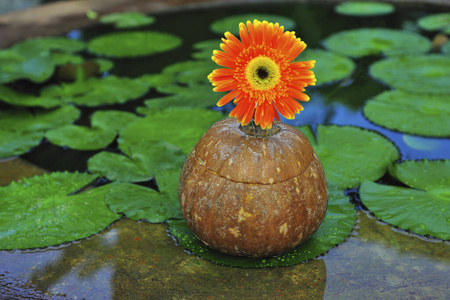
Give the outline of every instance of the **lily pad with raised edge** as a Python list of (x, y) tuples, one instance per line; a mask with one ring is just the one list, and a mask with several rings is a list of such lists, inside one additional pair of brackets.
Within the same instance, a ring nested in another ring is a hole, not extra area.
[(426, 38), (416, 33), (408, 31), (380, 28), (361, 28), (352, 30), (344, 31), (334, 34), (324, 40), (323, 44), (327, 49), (338, 53), (342, 55), (357, 58), (370, 55), (379, 55), (383, 54), (387, 56), (418, 54), (423, 54), (431, 49), (432, 43)]
[(315, 60), (314, 73), (317, 79), (316, 85), (319, 85), (333, 82), (339, 80), (343, 79), (351, 75), (355, 68), (355, 64), (352, 60), (348, 58), (328, 51), (312, 49), (308, 49), (303, 52), (297, 57), (296, 61), (300, 61)]
[(410, 230), (421, 235), (429, 235), (446, 240), (450, 240), (450, 220), (449, 216), (450, 204), (450, 160), (438, 161), (432, 161), (425, 160), (421, 161), (406, 161), (400, 164), (395, 164), (390, 169), (390, 174), (411, 188), (385, 185), (369, 182), (364, 182), (361, 186), (360, 191), (361, 199), (367, 208), (379, 218), (393, 225), (406, 230)]
[(245, 268), (260, 268), (289, 266), (297, 264), (325, 253), (337, 245), (345, 241), (351, 232), (356, 220), (355, 211), (353, 206), (349, 201), (348, 197), (345, 197), (342, 190), (336, 189), (330, 186), (329, 191), (329, 200), (328, 209), (322, 224), (316, 233), (304, 243), (287, 253), (282, 255), (269, 258), (251, 258), (232, 256), (224, 254), (209, 248), (196, 237), (190, 229), (184, 220), (168, 220), (170, 233), (176, 238), (179, 244), (187, 250), (201, 257), (212, 261), (218, 264), (234, 266)]
[(151, 31), (134, 31), (130, 32), (122, 32), (106, 34), (92, 39), (88, 44), (88, 49), (94, 54), (117, 58), (132, 57), (145, 56), (168, 51), (177, 48), (182, 44), (182, 40), (178, 37), (168, 33), (155, 32)]
[(335, 12), (339, 14), (350, 16), (362, 17), (375, 16), (380, 16), (389, 14), (395, 11), (395, 8), (393, 4), (384, 2), (360, 1), (349, 1), (347, 2), (342, 2), (335, 6)]
[(88, 237), (104, 229), (114, 221), (122, 216), (113, 212), (104, 204), (104, 198), (110, 187), (108, 185), (84, 191), (80, 193), (72, 194), (94, 180), (95, 176), (84, 173), (71, 173), (65, 172), (46, 174), (24, 179), (20, 182), (13, 182), (5, 187), (0, 187), (0, 203), (2, 208), (0, 212), (0, 249), (22, 249), (51, 246)]
[(317, 129), (317, 136), (315, 139), (310, 127), (296, 127), (305, 134), (318, 156), (324, 168), (326, 177), (329, 184), (335, 185), (339, 188), (345, 189), (359, 186), (361, 182), (369, 180), (373, 181), (382, 177), (393, 162), (399, 159), (399, 152), (393, 143), (383, 136), (373, 131), (351, 126), (319, 125)]
[(55, 109), (47, 110), (36, 110), (33, 115), (27, 110), (18, 109), (0, 110), (0, 129), (28, 132), (37, 131), (41, 131), (59, 127), (69, 124), (78, 119), (80, 115), (80, 111), (76, 108), (70, 105), (66, 105)]
[(243, 22), (245, 25), (247, 21), (253, 22), (256, 19), (260, 21), (266, 21), (274, 23), (279, 23), (281, 27), (283, 25), (285, 30), (292, 30), (296, 26), (295, 22), (291, 19), (283, 16), (274, 15), (270, 14), (248, 14), (236, 15), (217, 20), (211, 24), (210, 29), (215, 33), (222, 35), (228, 31), (237, 36), (239, 35), (239, 23)]
[(154, 141), (140, 141), (142, 142), (130, 144), (128, 148), (123, 150), (128, 156), (115, 153), (103, 151), (91, 157), (88, 161), (88, 168), (91, 173), (106, 177), (111, 181), (136, 182), (148, 181), (154, 177), (157, 170), (162, 170), (176, 168), (182, 169), (186, 156), (182, 150), (175, 146), (163, 141), (156, 142)]
[(203, 134), (217, 121), (221, 119), (224, 115), (216, 111), (196, 108), (172, 108), (174, 109), (156, 110), (135, 122), (122, 131), (118, 140), (120, 149), (126, 149), (134, 143), (138, 143), (143, 140), (156, 141), (165, 141), (182, 149), (185, 154), (188, 154)]
[(448, 13), (442, 13), (430, 15), (420, 18), (417, 22), (419, 26), (420, 27), (425, 30), (430, 31), (441, 31), (447, 34), (450, 34), (450, 13), (446, 12)]
[(115, 28), (132, 28), (144, 26), (153, 24), (156, 19), (154, 18), (138, 12), (121, 12), (117, 13), (113, 13), (105, 15), (100, 18), (100, 23), (107, 24), (114, 24)]
[(60, 85), (54, 85), (43, 89), (41, 93), (41, 97), (47, 97), (59, 99), (65, 103), (72, 103), (83, 106), (93, 106), (117, 104), (121, 104), (134, 99), (138, 98), (146, 93), (149, 88), (148, 84), (138, 78), (134, 79), (123, 77), (118, 77), (110, 75), (104, 78), (100, 78), (92, 77), (84, 81), (79, 81), (72, 83), (63, 83)]
[(450, 136), (450, 103), (448, 95), (438, 95), (428, 94), (408, 93), (398, 90), (392, 90), (383, 92), (367, 102), (363, 108), (364, 115), (372, 122), (390, 129), (406, 133), (418, 135), (442, 137)]
[(171, 169), (158, 171), (155, 178), (159, 189), (159, 192), (149, 188), (129, 183), (119, 183), (113, 184), (111, 189), (104, 199), (106, 203), (113, 212), (125, 214), (129, 218), (135, 220), (140, 220), (145, 219), (152, 223), (159, 223), (169, 219), (182, 219), (183, 215), (180, 208), (178, 198), (178, 184), (181, 168), (177, 169)]
[(45, 134), (41, 131), (24, 132), (12, 130), (8, 130), (0, 127), (0, 159), (14, 156), (23, 154), (27, 152), (32, 148), (38, 145), (41, 141)]
[(450, 72), (447, 71), (450, 69), (450, 57), (439, 55), (425, 55), (421, 56), (413, 56), (389, 58), (376, 62), (370, 66), (369, 73), (375, 78), (394, 88), (413, 93), (436, 94), (450, 94)]
[(91, 127), (77, 125), (71, 124), (50, 130), (45, 133), (45, 137), (53, 144), (78, 150), (95, 150), (102, 149), (114, 141), (120, 129), (132, 122), (136, 119), (135, 115), (127, 112), (115, 111), (96, 111), (91, 118)]

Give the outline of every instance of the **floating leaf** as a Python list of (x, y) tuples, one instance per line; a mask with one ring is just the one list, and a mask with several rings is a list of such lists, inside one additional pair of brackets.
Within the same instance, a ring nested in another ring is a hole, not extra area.
[(212, 71), (215, 67), (215, 63), (211, 60), (198, 60), (196, 61), (185, 61), (173, 64), (168, 66), (163, 69), (162, 73), (173, 76), (176, 82), (190, 85), (197, 84), (205, 84), (205, 83), (209, 85), (209, 81), (207, 77)]
[(108, 105), (122, 103), (139, 97), (146, 93), (149, 88), (148, 84), (138, 78), (136, 79), (125, 78), (125, 77), (108, 76), (104, 78), (98, 78), (92, 77), (84, 81), (79, 81), (72, 83), (63, 83), (60, 85), (54, 85), (43, 89), (41, 93), (41, 97), (47, 97), (59, 99), (65, 103), (72, 103), (83, 106), (91, 106)]
[(53, 74), (54, 68), (54, 64), (52, 58), (48, 57), (34, 57), (26, 59), (24, 58), (14, 59), (10, 59), (0, 58), (0, 83), (7, 83), (12, 82), (19, 79), (27, 79), (34, 82), (39, 83), (46, 81)]
[(450, 240), (450, 219), (449, 215), (450, 203), (450, 161), (432, 161), (424, 160), (422, 161), (406, 161), (400, 164), (396, 164), (390, 169), (390, 173), (402, 182), (412, 188), (408, 188), (378, 184), (371, 182), (364, 182), (361, 187), (360, 192), (361, 198), (364, 204), (379, 218), (395, 226), (423, 235), (429, 235), (446, 240)]
[(8, 130), (0, 127), (0, 159), (13, 156), (24, 154), (32, 148), (38, 145), (41, 141), (45, 133), (39, 131), (31, 132), (24, 132), (12, 130)]
[(399, 154), (397, 148), (386, 138), (375, 132), (353, 126), (319, 125), (317, 131), (317, 138), (313, 140), (313, 133), (309, 127), (303, 127), (299, 128), (307, 137), (320, 159), (325, 171), (326, 178), (329, 183), (344, 189), (359, 186), (362, 181), (371, 180), (376, 180), (383, 176), (390, 164), (399, 159)]
[(59, 173), (45, 174), (28, 178), (24, 178), (20, 183), (14, 182), (5, 187), (0, 187), (0, 203), (2, 208), (0, 212), (0, 249), (21, 249), (50, 246), (87, 237), (100, 231), (119, 218), (121, 216), (114, 213), (104, 204), (104, 198), (109, 189), (109, 185), (75, 194), (71, 194), (94, 180), (94, 176), (88, 174), (70, 173)]
[(441, 47), (442, 53), (449, 55), (450, 55), (450, 42), (447, 42)]
[(430, 136), (450, 136), (450, 104), (448, 96), (411, 93), (407, 93), (397, 90), (390, 90), (382, 93), (366, 103), (363, 109), (365, 116), (373, 122), (387, 128), (411, 134)]
[(117, 28), (130, 28), (139, 27), (152, 24), (156, 21), (154, 17), (150, 17), (144, 14), (137, 12), (121, 12), (119, 13), (114, 13), (102, 16), (100, 19), (100, 22), (106, 24), (113, 24)]
[(80, 126), (71, 124), (47, 131), (45, 137), (53, 144), (78, 150), (96, 150), (101, 149), (113, 142), (119, 130), (128, 123), (134, 121), (136, 117), (132, 113), (117, 111), (97, 111), (92, 115), (91, 127)]
[(450, 69), (450, 57), (439, 55), (425, 55), (423, 56), (411, 56), (385, 59), (372, 64), (369, 71), (372, 76), (395, 88), (414, 93), (421, 92), (419, 93), (440, 94), (450, 94), (450, 72), (447, 71)]
[(62, 37), (40, 37), (26, 40), (22, 42), (15, 44), (11, 49), (25, 56), (34, 56), (45, 53), (53, 51), (72, 53), (77, 52), (84, 50), (86, 46), (85, 43), (79, 40), (70, 39)]
[(254, 18), (260, 21), (266, 21), (274, 23), (279, 23), (281, 27), (283, 25), (285, 30), (289, 30), (293, 29), (296, 25), (294, 21), (289, 18), (282, 16), (267, 14), (244, 14), (240, 15), (236, 15), (217, 20), (211, 24), (210, 29), (215, 33), (222, 35), (228, 31), (235, 35), (239, 35), (239, 23), (243, 22), (245, 25), (247, 21), (253, 22)]
[(182, 168), (186, 157), (184, 153), (178, 148), (163, 141), (156, 142), (154, 141), (140, 141), (142, 142), (130, 144), (124, 151), (128, 156), (109, 152), (101, 152), (91, 157), (88, 161), (88, 168), (91, 173), (106, 177), (110, 180), (115, 180), (127, 182), (139, 182), (149, 180), (155, 176), (155, 171), (176, 168)]
[(316, 60), (316, 63), (314, 67), (314, 72), (317, 79), (316, 85), (324, 84), (343, 79), (347, 77), (354, 71), (355, 67), (355, 63), (347, 57), (341, 56), (328, 51), (311, 49), (307, 49), (299, 55), (296, 61)]
[(219, 112), (201, 109), (175, 108), (177, 109), (169, 109), (161, 111), (155, 110), (153, 114), (149, 114), (145, 117), (135, 122), (122, 131), (118, 140), (120, 149), (127, 149), (130, 145), (144, 140), (155, 141), (165, 141), (182, 149), (187, 155), (200, 138), (209, 128), (212, 124), (224, 116)]
[(342, 191), (334, 188), (330, 186), (329, 195), (329, 202), (328, 209), (322, 224), (316, 233), (304, 243), (300, 245), (288, 253), (270, 258), (251, 258), (232, 256), (224, 254), (209, 248), (198, 239), (197, 239), (184, 220), (179, 221), (173, 220), (168, 221), (171, 234), (177, 238), (179, 244), (189, 251), (201, 257), (212, 261), (219, 264), (235, 266), (246, 268), (260, 268), (286, 266), (294, 265), (306, 260), (313, 258), (328, 251), (335, 246), (343, 242), (349, 235), (354, 225), (356, 219), (353, 205), (349, 204), (349, 198), (344, 196)]
[(212, 54), (213, 56), (213, 51), (219, 49), (220, 47), (221, 42), (216, 39), (212, 40), (210, 40), (198, 42), (194, 44), (193, 48), (199, 51), (193, 52), (192, 57), (196, 59), (211, 60)]
[(35, 107), (52, 108), (57, 107), (62, 105), (64, 103), (60, 99), (49, 97), (44, 97), (36, 96), (32, 94), (24, 93), (19, 92), (9, 87), (4, 85), (0, 85), (0, 100), (15, 106), (26, 106), (26, 107), (30, 106)]
[(396, 9), (392, 4), (383, 2), (359, 1), (350, 1), (348, 2), (342, 2), (335, 6), (335, 12), (339, 14), (351, 16), (359, 16), (361, 17), (386, 15), (391, 13)]
[(100, 36), (93, 39), (89, 42), (88, 47), (90, 51), (96, 54), (101, 55), (120, 58), (127, 57), (145, 56), (171, 50), (181, 45), (182, 41), (181, 39), (173, 35), (166, 33), (154, 32), (150, 31), (144, 32), (137, 31), (135, 32), (126, 32), (112, 33)]
[(444, 32), (445, 33), (449, 34), (450, 32), (450, 13), (438, 13), (440, 14), (435, 14), (426, 16), (421, 18), (417, 21), (419, 26), (423, 29), (429, 31), (435, 31), (439, 30)]
[(160, 191), (158, 192), (152, 189), (133, 184), (125, 183), (118, 183), (113, 185), (110, 191), (105, 198), (106, 203), (113, 212), (125, 214), (129, 218), (135, 220), (145, 219), (153, 223), (159, 223), (169, 219), (175, 218), (179, 219), (183, 218), (178, 199), (178, 183), (181, 171), (181, 169), (171, 169), (157, 172), (156, 179)]
[(431, 42), (426, 38), (416, 33), (407, 31), (379, 28), (362, 28), (352, 30), (344, 31), (334, 34), (326, 39), (323, 44), (326, 48), (346, 56), (357, 58), (369, 55), (377, 55), (384, 54), (388, 56), (411, 54), (421, 54), (426, 52), (431, 49)]
[(17, 131), (40, 131), (67, 125), (78, 119), (80, 115), (80, 111), (76, 108), (70, 105), (66, 105), (52, 110), (36, 110), (35, 115), (26, 110), (0, 110), (0, 128)]

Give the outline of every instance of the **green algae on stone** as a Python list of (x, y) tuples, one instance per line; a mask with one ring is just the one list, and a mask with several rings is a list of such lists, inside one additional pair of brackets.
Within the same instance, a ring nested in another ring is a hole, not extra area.
[(363, 108), (364, 115), (372, 122), (390, 129), (410, 134), (429, 136), (446, 137), (450, 136), (450, 103), (448, 95), (439, 95), (415, 93), (408, 93), (398, 90), (390, 90), (382, 93), (367, 102)]
[(103, 151), (91, 157), (88, 161), (88, 168), (91, 173), (100, 175), (105, 177), (112, 181), (135, 182), (141, 182), (150, 180), (154, 177), (156, 171), (174, 168), (181, 168), (183, 166), (186, 156), (179, 148), (163, 141), (156, 142), (143, 140), (137, 143), (130, 144), (127, 148), (122, 150), (127, 155)]
[(360, 193), (361, 199), (365, 206), (379, 218), (393, 225), (406, 230), (410, 230), (421, 235), (429, 235), (446, 240), (450, 240), (450, 220), (449, 216), (450, 202), (450, 160), (437, 160), (435, 161), (423, 160), (421, 161), (406, 161), (402, 163), (393, 165), (389, 170), (390, 174), (409, 187), (390, 186), (371, 182), (364, 182), (361, 186)]
[(200, 257), (213, 261), (214, 263), (245, 268), (261, 268), (287, 266), (294, 265), (313, 258), (325, 253), (337, 245), (345, 241), (352, 230), (356, 219), (354, 207), (340, 189), (330, 186), (329, 193), (329, 201), (328, 208), (323, 222), (317, 232), (304, 243), (289, 252), (278, 256), (267, 258), (251, 258), (232, 256), (224, 254), (209, 248), (196, 237), (190, 229), (184, 220), (168, 220), (170, 232), (177, 240), (182, 247)]
[(108, 194), (106, 193), (105, 202), (112, 211), (125, 214), (129, 218), (135, 220), (147, 220), (152, 223), (159, 223), (169, 219), (182, 219), (183, 215), (180, 208), (178, 198), (178, 183), (181, 171), (181, 167), (177, 169), (158, 170), (155, 177), (159, 192), (143, 186), (129, 183), (117, 183), (113, 184)]
[(450, 34), (450, 13), (446, 12), (448, 13), (441, 13), (429, 15), (421, 18), (417, 21), (418, 25), (423, 29), (429, 31), (441, 31), (446, 34)]
[(329, 50), (336, 52), (342, 55), (357, 58), (370, 55), (379, 55), (383, 54), (387, 56), (418, 54), (422, 54), (430, 50), (432, 45), (428, 39), (416, 33), (403, 30), (399, 30), (380, 28), (361, 28), (341, 32), (331, 35), (323, 41), (323, 45)]
[(110, 75), (104, 78), (91, 77), (83, 81), (77, 81), (73, 83), (63, 83), (60, 85), (53, 85), (43, 89), (41, 92), (41, 97), (48, 97), (60, 99), (65, 103), (73, 103), (82, 106), (93, 106), (117, 104), (121, 104), (134, 99), (138, 98), (146, 93), (149, 88), (148, 84), (138, 78), (134, 79), (123, 77), (118, 77)]
[(349, 1), (347, 2), (342, 2), (335, 6), (335, 12), (339, 14), (350, 16), (364, 17), (373, 16), (380, 16), (389, 14), (395, 11), (395, 7), (390, 3), (381, 2), (363, 1)]
[(188, 154), (200, 138), (210, 127), (214, 123), (223, 117), (220, 112), (196, 108), (170, 108), (172, 109), (158, 110), (155, 109), (153, 113), (148, 112), (146, 116), (133, 123), (121, 132), (118, 140), (120, 149), (125, 149), (132, 144), (143, 140), (156, 141), (165, 141), (182, 149), (185, 154)]
[(447, 71), (450, 69), (450, 57), (441, 55), (424, 55), (420, 56), (412, 56), (389, 58), (378, 61), (371, 65), (369, 71), (370, 75), (388, 85), (411, 93), (438, 94), (450, 94), (450, 72)]
[(94, 180), (95, 176), (84, 173), (56, 173), (24, 178), (21, 182), (13, 182), (5, 187), (0, 187), (0, 203), (2, 208), (0, 212), (0, 249), (22, 249), (51, 246), (88, 237), (104, 229), (121, 216), (114, 213), (104, 204), (104, 198), (109, 189), (108, 185), (76, 193), (79, 190)]
[(45, 133), (45, 137), (53, 144), (78, 150), (95, 150), (102, 149), (114, 141), (120, 129), (134, 121), (136, 117), (131, 113), (119, 111), (97, 111), (92, 115), (91, 122), (91, 127), (69, 124), (65, 126), (50, 130)]
[(145, 56), (168, 51), (177, 48), (182, 44), (182, 40), (176, 36), (167, 33), (148, 31), (133, 31), (131, 32), (119, 32), (102, 35), (91, 40), (88, 44), (88, 49), (93, 53), (99, 55), (119, 58)]
[(217, 20), (211, 24), (210, 29), (215, 33), (222, 35), (228, 31), (237, 36), (239, 35), (239, 23), (243, 22), (245, 25), (248, 21), (252, 22), (256, 19), (262, 22), (264, 20), (268, 22), (277, 23), (284, 27), (285, 30), (292, 30), (296, 25), (294, 21), (287, 17), (269, 14), (243, 14), (241, 15), (236, 15)]
[(355, 67), (355, 63), (350, 59), (346, 57), (327, 51), (316, 49), (307, 49), (297, 57), (296, 61), (300, 61), (315, 60), (314, 73), (317, 80), (316, 85), (319, 85), (329, 83), (346, 78), (354, 71)]
[(328, 183), (343, 189), (355, 187), (359, 186), (362, 181), (372, 180), (376, 180), (382, 177), (393, 162), (399, 159), (399, 152), (392, 142), (376, 132), (356, 127), (351, 126), (319, 125), (317, 129), (317, 138), (308, 126), (296, 127), (305, 134), (318, 156), (324, 168)]
[(0, 159), (14, 156), (23, 154), (27, 152), (32, 148), (40, 144), (41, 141), (44, 136), (44, 131), (32, 131), (26, 132), (13, 130), (9, 130), (4, 128), (0, 128)]
[(153, 24), (156, 19), (154, 18), (138, 12), (120, 12), (118, 13), (113, 13), (102, 16), (99, 21), (104, 24), (113, 24), (116, 28), (120, 29), (125, 28), (131, 28), (140, 27)]

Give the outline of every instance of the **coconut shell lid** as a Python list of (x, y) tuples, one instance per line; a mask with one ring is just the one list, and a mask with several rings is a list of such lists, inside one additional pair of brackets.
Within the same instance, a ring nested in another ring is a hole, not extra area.
[(250, 136), (239, 129), (239, 123), (233, 118), (227, 118), (216, 123), (205, 133), (194, 148), (197, 159), (208, 169), (220, 176), (236, 182), (252, 184), (271, 184), (290, 179), (303, 173), (309, 166), (313, 156), (313, 149), (306, 137), (300, 131), (289, 125), (283, 124), (278, 124), (281, 130), (272, 136), (262, 137)]

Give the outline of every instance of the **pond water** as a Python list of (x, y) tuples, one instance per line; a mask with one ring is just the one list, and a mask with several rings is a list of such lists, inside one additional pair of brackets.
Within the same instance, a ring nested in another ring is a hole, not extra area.
[[(0, 250), (0, 299), (185, 299), (295, 298), (356, 299), (367, 297), (375, 299), (449, 299), (448, 279), (450, 275), (450, 243), (437, 238), (423, 236), (401, 229), (379, 220), (360, 203), (357, 189), (347, 191), (356, 210), (357, 221), (349, 237), (342, 243), (321, 256), (290, 267), (259, 269), (247, 269), (219, 265), (198, 257), (183, 249), (168, 232), (167, 223), (154, 224), (144, 221), (134, 221), (124, 216), (99, 233), (87, 238), (56, 246), (27, 250)], [(204, 40), (220, 39), (208, 28), (213, 21), (235, 14), (254, 13), (276, 14), (290, 18), (296, 22), (295, 33), (308, 43), (308, 48), (321, 48), (324, 39), (337, 32), (364, 27), (376, 27), (419, 30), (415, 25), (418, 18), (441, 11), (438, 7), (417, 8), (399, 6), (394, 14), (382, 17), (344, 17), (334, 13), (332, 5), (291, 4), (267, 5), (224, 7), (182, 11), (155, 15), (157, 22), (150, 28), (182, 37), (183, 46), (171, 51), (143, 58), (116, 59), (110, 74), (133, 77), (161, 72), (164, 67), (177, 62), (191, 59), (193, 45)], [(303, 105), (305, 109), (296, 120), (282, 120), (293, 125), (311, 125), (314, 130), (320, 124), (352, 125), (379, 132), (393, 142), (400, 152), (402, 160), (449, 159), (450, 139), (427, 137), (406, 134), (381, 127), (367, 120), (361, 110), (367, 100), (388, 89), (386, 85), (366, 74), (368, 67), (380, 57), (356, 58), (356, 69), (350, 79), (307, 89), (312, 101)], [(54, 145), (46, 141), (18, 158), (0, 161), (0, 183), (5, 185), (11, 180), (48, 171), (87, 171), (87, 159), (100, 151), (78, 151)], [(70, 32), (70, 36), (88, 40), (111, 31), (111, 26), (104, 25)], [(164, 95), (152, 90), (143, 97), (125, 104), (108, 106), (106, 108), (134, 112), (135, 108), (143, 105), (145, 99)], [(97, 109), (84, 106), (79, 124), (87, 124), (89, 115)], [(394, 182), (390, 175), (385, 175), (382, 182)], [(107, 146), (112, 149), (118, 146), (115, 142)], [(154, 182), (142, 184), (154, 187)], [(427, 37), (433, 39), (431, 32)]]

